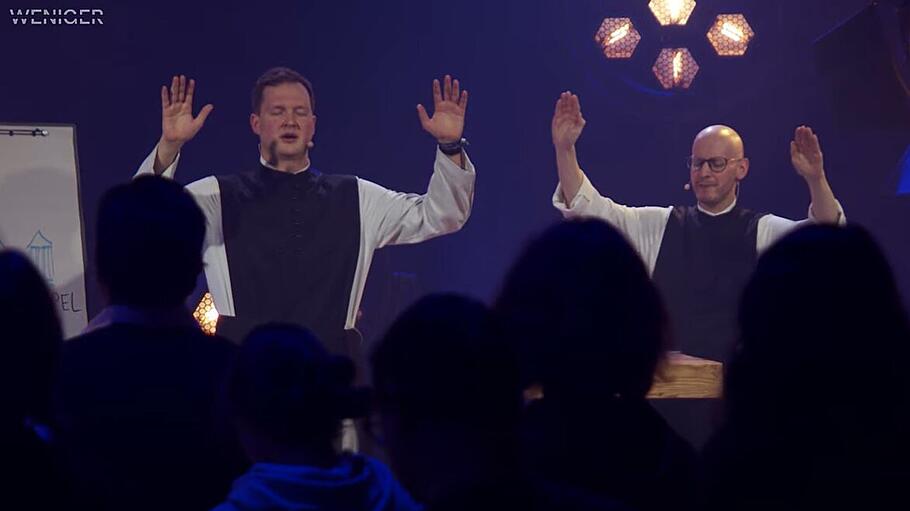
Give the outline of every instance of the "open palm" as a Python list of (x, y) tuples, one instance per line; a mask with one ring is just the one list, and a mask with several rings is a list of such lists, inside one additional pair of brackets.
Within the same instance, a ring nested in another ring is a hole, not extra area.
[(434, 111), (431, 118), (422, 104), (417, 105), (418, 115), (423, 129), (429, 133), (441, 143), (448, 143), (455, 142), (461, 139), (464, 127), (465, 113), (468, 100), (468, 92), (460, 90), (460, 85), (457, 79), (453, 81), (450, 75), (445, 75), (444, 84), (441, 88), (439, 80), (433, 80), (433, 87)]
[(796, 129), (793, 141), (791, 141), (791, 162), (798, 174), (807, 179), (816, 179), (824, 176), (824, 165), (823, 156), (818, 138), (813, 132), (811, 128), (805, 126), (801, 126)]
[(196, 117), (193, 116), (192, 109), (193, 96), (195, 87), (195, 81), (191, 79), (188, 84), (185, 76), (174, 76), (169, 91), (166, 86), (162, 86), (161, 91), (162, 115), (162, 136), (166, 142), (180, 145), (192, 139), (202, 127), (214, 107), (210, 104), (205, 105)]
[(566, 91), (561, 94), (559, 100), (557, 101), (551, 125), (552, 137), (554, 146), (559, 149), (570, 149), (576, 142), (580, 136), (586, 123), (581, 113), (580, 104), (578, 96)]

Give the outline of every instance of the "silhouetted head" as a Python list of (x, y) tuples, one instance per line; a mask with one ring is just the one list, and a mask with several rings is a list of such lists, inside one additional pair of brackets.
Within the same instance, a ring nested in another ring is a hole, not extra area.
[(387, 410), (394, 409), (400, 416), (416, 423), (438, 420), (495, 427), (504, 421), (510, 426), (520, 402), (521, 394), (514, 360), (506, 345), (491, 336), (489, 311), (483, 303), (457, 295), (439, 294), (424, 297), (402, 313), (391, 326), (372, 354), (373, 376), (378, 402)]
[(156, 176), (140, 176), (128, 183), (116, 186), (105, 194), (99, 205), (96, 247), (96, 261), (99, 279), (112, 304), (140, 307), (173, 307), (181, 304), (193, 290), (202, 267), (202, 250), (206, 226), (203, 214), (191, 195), (176, 182)]
[(353, 363), (345, 357), (330, 355), (315, 336), (309, 330), (291, 324), (268, 324), (256, 328), (245, 339), (240, 349), (229, 379), (227, 393), (229, 406), (240, 427), (246, 448), (250, 451), (250, 439), (258, 446), (268, 445), (270, 450), (330, 450), (340, 430), (342, 419), (363, 417), (368, 412), (369, 400), (366, 391), (352, 387), (355, 374)]
[(0, 251), (0, 335), (0, 348), (3, 354), (0, 358), (0, 391), (3, 419), (10, 419), (21, 425), (23, 420), (28, 417), (44, 421), (49, 420), (54, 376), (62, 347), (62, 332), (51, 293), (47, 286), (44, 278), (23, 254), (10, 250)]
[(399, 316), (378, 344), (371, 357), (373, 379), (386, 447), (397, 476), (417, 498), (432, 499), (440, 486), (464, 484), (464, 477), (482, 479), (497, 467), (510, 465), (513, 445), (521, 411), (522, 396), (517, 364), (509, 347), (491, 334), (490, 314), (486, 306), (474, 300), (454, 295), (441, 294), (424, 297)]
[(542, 384), (546, 398), (580, 401), (616, 396), (634, 399), (643, 398), (651, 387), (653, 375), (666, 343), (666, 319), (662, 302), (638, 254), (617, 230), (601, 220), (582, 220), (558, 223), (531, 242), (510, 270), (494, 308), (500, 328), (522, 357), (525, 384)]
[[(799, 492), (814, 481), (821, 492), (833, 491), (832, 481), (848, 479), (853, 490), (871, 481), (891, 485), (895, 480), (908, 481), (910, 476), (904, 467), (910, 451), (910, 394), (905, 365), (910, 355), (910, 328), (887, 260), (870, 235), (859, 227), (818, 226), (805, 227), (785, 237), (763, 254), (741, 300), (740, 321), (741, 338), (728, 371), (725, 393), (727, 408), (723, 450), (738, 462), (774, 479), (794, 481)], [(883, 473), (904, 472), (899, 479), (886, 480)], [(771, 484), (767, 491), (777, 491)]]

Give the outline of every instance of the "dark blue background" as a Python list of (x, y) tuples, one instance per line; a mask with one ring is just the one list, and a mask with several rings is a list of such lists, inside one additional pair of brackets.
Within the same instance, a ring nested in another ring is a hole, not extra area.
[[(548, 129), (555, 99), (565, 88), (579, 93), (588, 123), (578, 147), (582, 165), (602, 193), (629, 205), (689, 204), (693, 197), (681, 188), (688, 176), (682, 163), (695, 133), (707, 124), (728, 123), (742, 133), (753, 168), (742, 190), (741, 204), (792, 218), (804, 218), (809, 199), (806, 186), (789, 165), (788, 143), (797, 124), (811, 124), (821, 136), (829, 179), (850, 220), (868, 226), (886, 247), (905, 295), (910, 294), (910, 207), (887, 186), (910, 137), (905, 131), (856, 131), (834, 120), (820, 91), (826, 86), (813, 67), (811, 42), (868, 3), (863, 0), (700, 0), (687, 28), (660, 29), (642, 0), (545, 0), (377, 1), (177, 2), (172, 0), (138, 3), (99, 1), (84, 4), (4, 1), (0, 46), (3, 50), (0, 121), (76, 123), (88, 252), (91, 259), (96, 203), (105, 189), (130, 177), (160, 135), (159, 87), (179, 72), (198, 79), (196, 110), (209, 101), (216, 106), (203, 131), (184, 150), (177, 179), (186, 183), (212, 173), (245, 170), (257, 162), (256, 141), (248, 126), (250, 86), (270, 66), (287, 65), (307, 75), (315, 85), (318, 123), (313, 161), (324, 172), (357, 174), (395, 190), (424, 192), (431, 169), (435, 143), (419, 128), (415, 104), (431, 104), (430, 80), (450, 72), (471, 92), (466, 133), (478, 174), (474, 213), (464, 231), (414, 247), (395, 247), (378, 252), (363, 305), (368, 336), (381, 328), (388, 311), (419, 291), (452, 290), (491, 300), (508, 265), (530, 236), (560, 218), (549, 202), (557, 179)], [(649, 70), (661, 46), (687, 45), (703, 67), (690, 93), (666, 95), (658, 91)], [(716, 58), (704, 36), (715, 14), (745, 11), (758, 37), (744, 59)], [(592, 40), (602, 17), (613, 15), (632, 16), (644, 39), (629, 62), (607, 62)], [(7, 9), (56, 6), (104, 8), (104, 26), (10, 26)], [(102, 302), (89, 270), (89, 312), (97, 312)], [(397, 271), (415, 276), (402, 284)]]

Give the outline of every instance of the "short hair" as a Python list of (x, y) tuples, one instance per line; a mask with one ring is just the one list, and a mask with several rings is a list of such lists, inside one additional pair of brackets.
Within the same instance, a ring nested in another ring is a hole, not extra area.
[(243, 341), (229, 378), (227, 389), (227, 400), (233, 416), (241, 420), (257, 434), (283, 446), (293, 447), (309, 445), (330, 444), (339, 434), (342, 419), (365, 417), (369, 410), (369, 394), (367, 390), (353, 386), (355, 371), (353, 363), (349, 358), (328, 353), (318, 338), (309, 330), (293, 324), (273, 323), (258, 326)]
[(644, 398), (652, 384), (654, 373), (668, 341), (666, 313), (660, 296), (637, 253), (621, 233), (602, 220), (586, 219), (558, 223), (532, 241), (510, 270), (493, 309), (503, 336), (511, 342), (522, 360), (524, 385), (541, 384), (547, 398), (586, 400), (594, 395), (617, 396), (633, 399)]
[(202, 267), (202, 251), (206, 226), (205, 217), (193, 198), (182, 186), (171, 180), (155, 176), (140, 176), (128, 183), (119, 185), (108, 191), (101, 199), (97, 220), (96, 261), (99, 280), (107, 289), (111, 303), (144, 307), (174, 306), (182, 303), (193, 290)]
[(252, 111), (258, 114), (260, 111), (265, 87), (272, 86), (276, 86), (285, 83), (299, 83), (303, 85), (308, 92), (310, 101), (311, 111), (315, 114), (315, 98), (313, 86), (309, 80), (299, 73), (287, 67), (273, 67), (261, 75), (255, 83), (251, 93)]
[(377, 404), (384, 411), (393, 411), (398, 414), (404, 427), (415, 428), (428, 423), (448, 423), (474, 427), (483, 430), (508, 431), (516, 427), (521, 408), (522, 393), (517, 362), (509, 346), (493, 335), (490, 311), (485, 305), (475, 300), (452, 294), (427, 295), (407, 309), (398, 317), (378, 344), (371, 357)]

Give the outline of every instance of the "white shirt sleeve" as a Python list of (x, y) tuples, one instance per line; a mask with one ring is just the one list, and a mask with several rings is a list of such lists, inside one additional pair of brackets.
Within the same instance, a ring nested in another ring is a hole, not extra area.
[(672, 207), (631, 207), (619, 204), (601, 195), (594, 187), (585, 174), (581, 188), (570, 204), (566, 204), (560, 184), (558, 185), (552, 199), (553, 206), (567, 219), (580, 218), (598, 218), (604, 220), (623, 233), (637, 251), (645, 263), (649, 273), (652, 274), (655, 268), (662, 240)]
[(416, 243), (459, 230), (466, 222), (470, 214), (474, 195), (475, 168), (465, 154), (466, 168), (461, 168), (437, 149), (436, 159), (427, 192), (422, 195), (392, 191), (369, 181), (358, 178), (358, 185), (362, 228), (371, 247), (380, 248), (387, 245), (408, 244)]
[[(188, 184), (185, 188), (193, 197), (203, 213), (206, 221), (206, 233), (203, 248), (203, 262), (207, 284), (218, 312), (223, 315), (231, 316), (235, 314), (223, 232), (221, 201), (218, 180), (212, 175)], [(156, 175), (153, 167), (157, 152), (157, 145), (142, 163), (134, 176), (147, 175)], [(174, 178), (180, 156), (179, 152), (173, 163), (158, 175), (170, 179)]]
[(176, 155), (174, 162), (161, 173), (156, 173), (154, 170), (154, 164), (157, 154), (158, 147), (157, 144), (141, 164), (134, 177), (138, 177), (140, 175), (159, 175), (166, 178), (173, 179), (175, 174), (178, 162), (180, 157), (180, 153)]
[(222, 213), (219, 182), (215, 176), (209, 176), (188, 184), (186, 188), (193, 196), (205, 216), (206, 222), (206, 234), (203, 249), (204, 270), (209, 291), (213, 298), (217, 310), (221, 315), (234, 316), (235, 312), (233, 301), (232, 290), (223, 232)]
[[(818, 223), (810, 204), (807, 218), (799, 221), (796, 221), (772, 215), (766, 215), (760, 219), (757, 228), (757, 250), (760, 255), (775, 242), (793, 230), (806, 225)], [(837, 204), (838, 210), (838, 220), (837, 225), (841, 226), (846, 225), (846, 219), (843, 207), (838, 200)]]
[(471, 213), (476, 172), (472, 162), (465, 153), (465, 169), (461, 168), (437, 149), (433, 172), (426, 193), (422, 195), (392, 191), (369, 181), (358, 178), (359, 205), (361, 225), (360, 238), (360, 248), (349, 305), (345, 329), (355, 328), (356, 317), (375, 249), (390, 245), (416, 243), (459, 230), (466, 222)]

